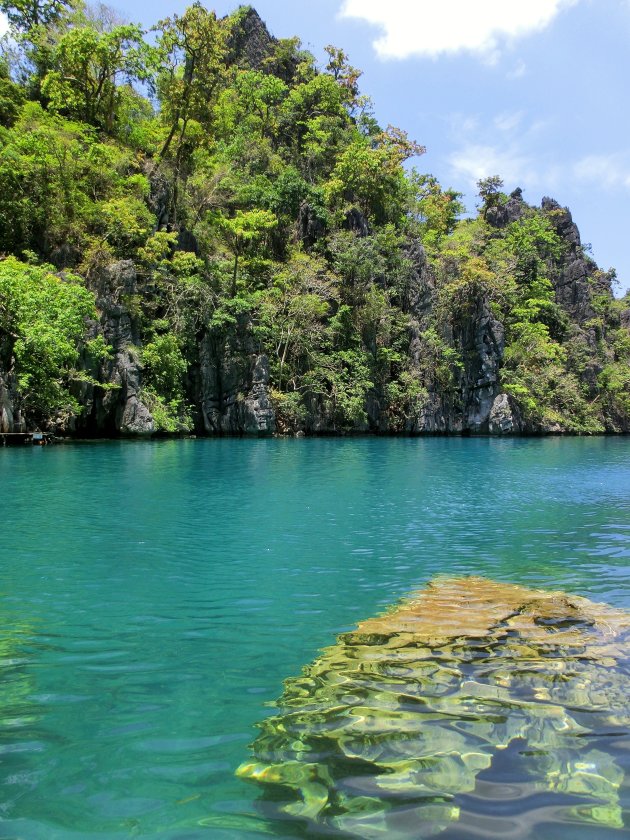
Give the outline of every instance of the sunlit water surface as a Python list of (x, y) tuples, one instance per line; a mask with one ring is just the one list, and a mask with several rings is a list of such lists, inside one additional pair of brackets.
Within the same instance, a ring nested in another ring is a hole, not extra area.
[[(148, 837), (188, 840), (206, 838), (300, 837), (300, 826), (270, 822), (259, 807), (257, 787), (235, 778), (234, 771), (248, 757), (256, 722), (274, 712), (268, 704), (281, 694), (284, 679), (295, 675), (338, 635), (439, 574), (475, 574), (537, 587), (560, 588), (630, 610), (630, 438), (569, 439), (442, 439), (201, 440), (0, 448), (0, 837), (30, 840)], [(473, 807), (504, 818), (514, 835), (547, 840), (630, 836), (628, 783), (620, 791), (627, 829), (574, 825), (543, 801), (527, 804), (484, 799), (482, 782)], [(630, 737), (615, 739), (614, 758), (630, 778)], [(519, 782), (507, 750), (499, 758), (507, 781)], [(465, 826), (449, 837), (469, 837)]]

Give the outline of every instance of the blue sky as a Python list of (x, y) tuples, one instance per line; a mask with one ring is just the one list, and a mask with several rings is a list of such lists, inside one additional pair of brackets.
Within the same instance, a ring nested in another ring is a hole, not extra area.
[[(571, 209), (585, 243), (592, 243), (593, 254), (601, 268), (616, 267), (620, 283), (617, 294), (630, 287), (629, 213), (630, 187), (630, 99), (627, 91), (630, 74), (630, 0), (371, 0), (258, 0), (252, 3), (277, 38), (296, 35), (320, 60), (327, 43), (343, 48), (349, 55), (351, 63), (365, 71), (360, 86), (373, 100), (377, 120), (400, 126), (428, 150), (416, 163), (419, 170), (434, 173), (444, 185), (463, 191), (468, 209), (474, 210), (478, 178), (499, 173), (508, 191), (520, 185), (526, 200), (535, 205), (547, 194)], [(148, 25), (188, 5), (182, 0), (130, 0), (121, 10), (127, 18)], [(222, 1), (206, 4), (222, 15), (239, 5)]]

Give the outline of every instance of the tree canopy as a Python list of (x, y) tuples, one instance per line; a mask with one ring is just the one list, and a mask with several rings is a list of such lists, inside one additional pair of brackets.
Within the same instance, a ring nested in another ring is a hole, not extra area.
[(149, 33), (104, 7), (94, 11), (78, 0), (4, 0), (14, 42), (0, 65), (0, 254), (0, 363), (15, 373), (24, 405), (41, 422), (80, 411), (70, 385), (84, 359), (88, 334), (98, 335), (96, 301), (99, 271), (122, 260), (131, 261), (139, 279), (139, 293), (119, 299), (134, 322), (140, 346), (131, 349), (143, 370), (144, 398), (163, 430), (189, 429), (196, 422), (191, 408), (201, 345), (209, 336), (224, 342), (244, 332), (249, 354), (264, 354), (269, 359), (269, 389), (280, 429), (296, 431), (316, 409), (331, 430), (368, 428), (377, 414), (389, 431), (406, 430), (436, 400), (454, 411), (472, 382), (473, 326), (493, 318), (497, 325), (498, 384), (531, 427), (594, 431), (627, 422), (630, 344), (618, 304), (594, 264), (584, 261), (591, 303), (577, 322), (559, 300), (557, 289), (570, 247), (573, 260), (585, 256), (566, 238), (557, 209), (532, 208), (505, 194), (498, 174), (479, 180), (480, 212), (466, 218), (461, 194), (417, 169), (425, 148), (396, 127), (381, 127), (359, 85), (361, 75), (342, 48), (328, 45), (321, 64), (295, 39), (273, 40), (248, 6), (222, 19), (198, 3), (157, 23)]

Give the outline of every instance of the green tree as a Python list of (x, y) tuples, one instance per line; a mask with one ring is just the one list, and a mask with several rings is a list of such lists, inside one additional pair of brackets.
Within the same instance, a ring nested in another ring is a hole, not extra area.
[(326, 67), (326, 72), (330, 74), (341, 87), (343, 94), (343, 99), (348, 109), (352, 113), (358, 104), (359, 92), (358, 81), (363, 72), (349, 64), (348, 56), (344, 50), (328, 45), (324, 48), (328, 56), (328, 61)]
[(328, 174), (334, 162), (336, 153), (343, 142), (349, 120), (344, 104), (344, 96), (341, 88), (330, 75), (321, 74), (291, 89), (288, 95), (284, 100), (279, 117), (279, 136), (286, 149), (285, 154), (290, 153), (291, 162), (295, 164), (311, 183)]
[(271, 230), (277, 226), (277, 219), (274, 214), (266, 210), (260, 210), (244, 211), (238, 210), (233, 217), (227, 217), (222, 214), (214, 214), (213, 221), (217, 230), (233, 255), (233, 264), (231, 286), (231, 297), (237, 297), (238, 283), (239, 262), (246, 253), (261, 242)]
[(326, 320), (332, 303), (338, 299), (338, 292), (335, 286), (335, 279), (323, 260), (296, 251), (287, 263), (276, 273), (272, 286), (260, 294), (258, 305), (258, 322), (257, 333), (272, 361), (272, 374), (274, 387), (280, 391), (286, 388), (293, 391), (302, 391), (302, 378), (309, 368), (316, 353), (322, 351), (326, 338)]
[[(151, 412), (158, 430), (168, 432), (185, 432), (192, 428), (190, 413), (185, 401), (184, 380), (188, 367), (178, 338), (171, 331), (161, 332), (156, 330), (153, 337), (141, 350), (141, 360), (144, 368), (145, 382), (142, 391), (142, 398)], [(153, 329), (168, 329), (167, 322), (157, 322)]]
[(265, 74), (258, 71), (249, 70), (237, 72), (234, 84), (225, 88), (219, 97), (214, 116), (215, 130), (218, 136), (229, 140), (237, 132), (257, 135), (261, 138), (276, 140), (278, 132), (278, 123), (281, 106), (289, 91), (288, 86), (280, 79), (273, 75)]
[(225, 75), (226, 31), (214, 12), (209, 12), (200, 3), (194, 2), (182, 15), (164, 19), (157, 26), (158, 62), (157, 86), (161, 107), (161, 116), (169, 130), (158, 155), (163, 158), (168, 155), (172, 142), (176, 140), (175, 159), (179, 159), (190, 121), (197, 121), (207, 128), (212, 119), (212, 110)]
[(367, 396), (373, 387), (369, 358), (365, 352), (358, 348), (333, 350), (317, 356), (312, 367), (305, 377), (305, 387), (311, 396), (321, 401), (324, 413), (333, 430), (338, 431), (366, 429), (368, 421), (366, 407)]
[(504, 198), (504, 194), (501, 191), (504, 185), (504, 183), (500, 176), (494, 175), (481, 179), (477, 182), (478, 194), (482, 201), (484, 218), (490, 208), (499, 205)]
[(155, 217), (151, 214), (143, 200), (132, 195), (112, 198), (99, 204), (97, 208), (97, 215), (95, 227), (103, 234), (101, 242), (107, 242), (112, 248), (116, 256), (131, 257), (136, 255), (136, 249), (144, 243), (155, 225)]
[(431, 248), (437, 247), (442, 240), (453, 232), (460, 216), (466, 211), (461, 199), (463, 194), (451, 189), (443, 190), (436, 178), (428, 174), (419, 174), (416, 170), (412, 170), (409, 177), (410, 196), (409, 201), (409, 212), (411, 216), (418, 224), (423, 244)]
[(264, 72), (276, 76), (292, 86), (308, 82), (317, 75), (314, 56), (302, 47), (302, 43), (298, 37), (290, 37), (276, 40), (270, 47), (269, 53), (262, 61), (261, 65)]
[(0, 60), (0, 126), (11, 127), (17, 120), (26, 97), (24, 92), (21, 87), (10, 79), (9, 70), (8, 65)]
[(353, 204), (357, 204), (363, 214), (377, 224), (401, 221), (405, 208), (408, 191), (402, 163), (410, 157), (424, 153), (424, 148), (407, 138), (406, 134), (390, 126), (386, 132), (381, 132), (375, 140), (358, 135), (339, 155), (331, 177), (326, 186), (327, 195), (332, 205), (344, 212)]
[(113, 200), (134, 199), (138, 214), (126, 213), (128, 218), (135, 226), (139, 215), (148, 220), (148, 211), (140, 199), (146, 194), (147, 183), (137, 170), (137, 159), (133, 153), (114, 144), (98, 142), (94, 130), (84, 123), (71, 122), (45, 112), (38, 104), (29, 102), (24, 107), (19, 119), (11, 129), (0, 129), (0, 248), (6, 253), (20, 254), (28, 249), (62, 266), (77, 265), (94, 242), (95, 237), (100, 240), (104, 232), (103, 226), (106, 216), (121, 233), (121, 242), (126, 237), (121, 229), (122, 221), (114, 218), (114, 206), (110, 205), (103, 216), (103, 205)]
[(0, 11), (4, 12), (13, 28), (19, 33), (28, 33), (40, 27), (47, 27), (60, 21), (66, 15), (75, 8), (75, 3), (64, 0), (14, 0), (10, 2), (3, 0), (0, 4)]
[(96, 318), (94, 297), (83, 285), (81, 279), (71, 274), (56, 275), (46, 268), (27, 265), (11, 257), (0, 261), (0, 335), (4, 334), (11, 341), (14, 371), (18, 381), (21, 406), (28, 417), (38, 423), (47, 423), (54, 417), (58, 425), (64, 426), (81, 408), (69, 390), (73, 380), (86, 380), (74, 367), (79, 362), (80, 349), (87, 344), (88, 319)]
[(131, 85), (135, 82), (148, 80), (150, 71), (148, 64), (150, 49), (144, 42), (142, 30), (137, 25), (119, 25), (108, 31), (101, 32), (94, 28), (86, 26), (72, 28), (60, 38), (52, 55), (53, 68), (46, 75), (42, 83), (42, 93), (48, 100), (50, 109), (59, 113), (82, 120), (113, 134), (122, 94), (118, 83), (123, 82)]
[(177, 234), (159, 231), (150, 236), (137, 252), (138, 269), (144, 292), (142, 299), (144, 313), (148, 322), (153, 324), (156, 318), (163, 319), (177, 339), (182, 352), (190, 353), (194, 347), (197, 335), (210, 320), (215, 301), (207, 271), (203, 261), (192, 252), (177, 250)]

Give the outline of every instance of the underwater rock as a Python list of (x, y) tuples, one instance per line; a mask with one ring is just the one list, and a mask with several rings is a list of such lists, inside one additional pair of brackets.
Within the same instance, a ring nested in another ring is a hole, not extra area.
[(515, 745), (516, 758), (534, 789), (563, 796), (573, 820), (614, 828), (623, 827), (618, 791), (624, 776), (613, 757), (602, 749), (601, 732), (623, 732), (630, 725), (628, 653), (630, 614), (577, 596), (472, 578), (438, 579), (385, 614), (362, 622), (321, 654), (300, 676), (287, 680), (275, 715), (259, 723), (260, 733), (252, 745), (254, 759), (238, 768), (239, 777), (261, 784), (267, 812), (279, 817), (298, 819), (316, 833), (366, 838), (434, 837), (460, 818), (459, 796), (475, 790), (478, 774), (490, 768), (498, 752)]

